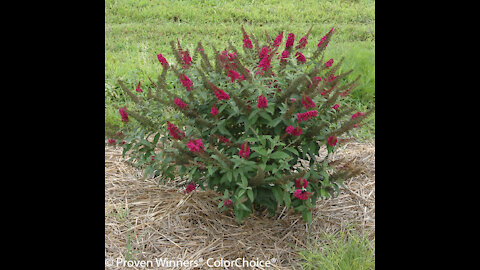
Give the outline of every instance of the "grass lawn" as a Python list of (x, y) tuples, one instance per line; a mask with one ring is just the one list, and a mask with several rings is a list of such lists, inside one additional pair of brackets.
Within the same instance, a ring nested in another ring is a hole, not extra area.
[(344, 270), (368, 270), (375, 269), (375, 244), (374, 240), (369, 240), (368, 237), (359, 235), (356, 233), (341, 231), (334, 235), (325, 234), (321, 241), (315, 241), (309, 245), (309, 249), (300, 250), (299, 254), (302, 260), (301, 265), (302, 269), (309, 270), (321, 269), (328, 270), (335, 270), (339, 269)]
[[(240, 49), (242, 45), (241, 25), (260, 38), (266, 31), (272, 38), (282, 31), (286, 34), (295, 32), (297, 41), (313, 26), (307, 47), (312, 51), (323, 35), (335, 26), (335, 34), (326, 51), (326, 59), (333, 58), (338, 60), (345, 55), (345, 60), (340, 72), (353, 68), (354, 72), (350, 75), (352, 79), (361, 74), (360, 84), (352, 94), (355, 102), (361, 110), (373, 103), (375, 92), (375, 0), (294, 1), (290, 0), (277, 1), (241, 0), (230, 1), (222, 0), (159, 1), (137, 0), (105, 0), (105, 121), (119, 125), (120, 119), (117, 111), (111, 104), (128, 104), (127, 100), (122, 94), (116, 81), (121, 78), (132, 90), (140, 80), (145, 88), (151, 85), (147, 77), (156, 78), (162, 70), (155, 55), (162, 53), (170, 63), (174, 61), (169, 42), (179, 38), (183, 46), (192, 52), (198, 41), (202, 41), (207, 53), (211, 55), (211, 48), (207, 45), (212, 44), (222, 50), (230, 41)], [(371, 128), (366, 133), (372, 133), (373, 124), (365, 126)]]

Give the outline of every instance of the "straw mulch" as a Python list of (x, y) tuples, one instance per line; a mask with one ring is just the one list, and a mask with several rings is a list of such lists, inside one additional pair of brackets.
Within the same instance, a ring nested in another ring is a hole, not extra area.
[[(105, 258), (123, 258), (142, 261), (160, 259), (191, 261), (196, 260), (203, 261), (199, 267), (186, 269), (209, 269), (205, 263), (208, 258), (234, 260), (238, 258), (266, 260), (276, 259), (273, 269), (298, 269), (298, 250), (306, 248), (312, 239), (322, 239), (323, 233), (334, 233), (349, 227), (367, 234), (373, 241), (375, 233), (375, 143), (348, 142), (338, 148), (332, 160), (343, 158), (347, 160), (354, 158), (357, 165), (361, 166), (366, 170), (360, 175), (345, 182), (345, 187), (338, 197), (318, 202), (310, 225), (305, 224), (300, 214), (280, 209), (275, 217), (270, 217), (265, 213), (256, 213), (248, 218), (239, 226), (231, 212), (222, 213), (217, 210), (218, 201), (213, 199), (218, 195), (211, 191), (203, 191), (199, 189), (185, 196), (182, 188), (177, 187), (177, 183), (158, 184), (158, 179), (142, 179), (142, 172), (128, 165), (121, 156), (121, 149), (105, 146)], [(121, 269), (112, 266), (110, 269)]]

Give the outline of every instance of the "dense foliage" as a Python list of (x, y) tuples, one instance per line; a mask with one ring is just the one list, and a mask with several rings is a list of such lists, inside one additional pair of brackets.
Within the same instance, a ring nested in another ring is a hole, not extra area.
[[(242, 28), (243, 36), (243, 54), (230, 43), (224, 51), (219, 51), (212, 45), (213, 56), (208, 56), (200, 41), (192, 54), (182, 48), (179, 41), (171, 43), (176, 65), (170, 64), (162, 54), (156, 55), (162, 70), (156, 82), (150, 80), (153, 87), (144, 91), (140, 81), (133, 92), (120, 81), (120, 86), (136, 105), (136, 108), (118, 107), (123, 124), (118, 133), (111, 133), (109, 143), (122, 145), (134, 164), (145, 168), (146, 175), (160, 176), (164, 180), (179, 177), (186, 180), (186, 193), (192, 192), (198, 187), (212, 189), (220, 194), (219, 208), (226, 209), (232, 207), (239, 223), (255, 210), (268, 209), (273, 215), (280, 204), (302, 213), (304, 220), (311, 223), (311, 210), (317, 200), (338, 194), (343, 181), (359, 173), (359, 169), (347, 165), (334, 172), (327, 159), (334, 150), (342, 134), (356, 127), (375, 110), (356, 112), (344, 102), (357, 84), (359, 77), (351, 81), (346, 80), (351, 71), (340, 74), (335, 74), (344, 60), (324, 59), (324, 52), (334, 32), (333, 27), (316, 45), (316, 49), (310, 57), (302, 54), (308, 43), (310, 30), (295, 43), (295, 34), (289, 33), (285, 38), (282, 31), (273, 40), (266, 34), (263, 42)], [(164, 123), (161, 116), (167, 110), (173, 110), (176, 116)], [(326, 156), (322, 161), (317, 157), (322, 145), (326, 145)], [(178, 80), (171, 82), (166, 81), (166, 72), (173, 72)]]

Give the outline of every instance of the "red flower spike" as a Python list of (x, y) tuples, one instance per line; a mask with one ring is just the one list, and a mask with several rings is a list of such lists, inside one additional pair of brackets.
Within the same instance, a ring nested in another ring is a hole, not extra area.
[(228, 70), (228, 75), (226, 76), (230, 77), (232, 83), (236, 80), (244, 80), (243, 75), (241, 75), (234, 70), (233, 69), (229, 69), (231, 70)]
[(306, 62), (306, 58), (305, 57), (302, 53), (298, 52), (295, 55), (298, 62), (299, 63), (304, 63)]
[(326, 43), (325, 44), (325, 48), (328, 44), (328, 42), (326, 42), (327, 37), (329, 35), (334, 32), (334, 28), (332, 28), (326, 35), (322, 37), (320, 41), (317, 45), (317, 47), (320, 47), (325, 41)]
[(219, 139), (220, 143), (221, 142), (225, 144), (231, 143), (229, 142), (231, 141), (227, 138), (214, 134), (212, 135), (216, 137)]
[(352, 115), (352, 119), (354, 119), (358, 117), (359, 116), (361, 116), (365, 114), (366, 113), (360, 112), (358, 112)]
[(268, 102), (265, 96), (263, 95), (261, 95), (260, 97), (259, 95), (257, 107), (261, 109), (264, 108), (266, 108), (268, 106)]
[(164, 68), (167, 68), (169, 65), (167, 61), (163, 56), (162, 54), (158, 54), (157, 57), (159, 61)]
[(119, 113), (120, 113), (122, 119), (120, 120), (123, 122), (127, 122), (129, 121), (127, 108), (125, 107), (123, 107), (119, 109)]
[(308, 42), (307, 41), (307, 37), (303, 36), (305, 37), (303, 37), (299, 40), (299, 44), (294, 48), (299, 49), (305, 48)]
[(331, 59), (325, 63), (325, 67), (327, 68), (331, 67), (334, 61), (335, 60)]
[(185, 133), (179, 130), (178, 127), (177, 127), (169, 122), (170, 121), (167, 121), (167, 125), (170, 136), (174, 138), (174, 139), (181, 140), (185, 137)]
[(269, 48), (264, 46), (264, 48), (263, 46), (259, 55), (259, 59), (263, 59), (266, 55), (267, 56), (270, 51), (270, 49)]
[(284, 50), (281, 55), (281, 60), (279, 61), (283, 62), (286, 62), (289, 56), (289, 52), (286, 50)]
[(331, 146), (336, 146), (337, 142), (337, 137), (335, 136), (330, 136), (327, 140), (327, 144)]
[(141, 83), (140, 80), (135, 90), (140, 93), (144, 91), (141, 89)]
[(211, 114), (214, 116), (218, 115), (219, 112), (218, 109), (217, 110), (215, 103), (211, 108)]
[(182, 84), (186, 89), (187, 91), (191, 91), (193, 86), (193, 84), (189, 78), (188, 77), (188, 76), (182, 73), (182, 74), (179, 75), (179, 79), (180, 79)]
[[(352, 119), (354, 119), (360, 116), (364, 115), (366, 114), (362, 112), (359, 112), (355, 113), (353, 116), (352, 114)], [(355, 124), (352, 126), (356, 128), (359, 127), (357, 124)]]
[(201, 139), (197, 139), (195, 140), (191, 140), (187, 143), (187, 147), (189, 148), (191, 152), (200, 152), (204, 150), (203, 141)]
[(283, 37), (283, 32), (281, 32), (275, 39), (272, 45), (272, 46), (277, 47), (279, 47), (282, 41)]
[[(271, 59), (269, 55), (268, 55), (263, 58), (262, 59), (259, 63), (257, 67), (257, 68), (261, 68), (262, 71), (267, 71), (268, 68), (271, 68)], [(264, 74), (260, 71), (257, 71), (256, 74)]]
[(196, 189), (198, 185), (196, 183), (192, 182), (186, 187), (185, 193), (188, 194), (195, 190)]
[(298, 178), (296, 181), (295, 187), (296, 186), (298, 188), (307, 188), (308, 184), (308, 181), (306, 179), (302, 178)]
[(243, 42), (243, 47), (250, 49), (254, 48), (253, 47), (252, 43), (248, 35), (244, 35)]
[(188, 51), (180, 51), (180, 53), (182, 57), (183, 62), (182, 69), (188, 69), (193, 63), (193, 62), (190, 56)]
[(216, 96), (218, 101), (223, 100), (229, 100), (230, 98), (230, 96), (221, 89), (212, 84), (209, 85), (213, 88), (213, 91), (215, 95)]
[(248, 145), (248, 142), (245, 142), (245, 143), (241, 145), (241, 148), (239, 152), (239, 156), (246, 159), (249, 157), (250, 153), (250, 149)]
[(318, 112), (316, 110), (312, 110), (304, 113), (297, 113), (297, 120), (300, 122), (309, 120), (318, 115)]
[(176, 98), (175, 97), (174, 102), (180, 109), (184, 109), (184, 108), (188, 107), (188, 105), (184, 103), (181, 99)]
[(305, 108), (307, 109), (311, 108), (315, 108), (316, 106), (316, 105), (313, 101), (312, 99), (307, 96), (303, 96), (301, 101)]
[(286, 128), (286, 132), (291, 135), (298, 136), (300, 136), (302, 133), (302, 129), (299, 127), (294, 128), (292, 125), (290, 125)]
[(294, 42), (295, 36), (293, 33), (289, 33), (287, 38), (286, 45), (286, 49), (288, 49), (293, 46)]
[(313, 87), (312, 86), (316, 88), (322, 79), (322, 78), (318, 76), (319, 77), (315, 77), (313, 80), (313, 85), (310, 83), (308, 87), (309, 88)]
[(294, 191), (294, 196), (299, 199), (302, 200), (308, 200), (308, 198), (314, 193), (311, 193), (301, 189), (298, 189)]

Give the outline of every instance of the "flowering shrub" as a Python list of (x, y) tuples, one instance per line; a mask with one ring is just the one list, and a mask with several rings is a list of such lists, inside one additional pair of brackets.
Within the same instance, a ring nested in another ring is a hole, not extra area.
[[(273, 41), (268, 37), (262, 42), (252, 34), (248, 34), (243, 28), (243, 54), (231, 44), (221, 52), (212, 45), (213, 55), (208, 57), (200, 41), (191, 58), (189, 51), (181, 48), (180, 41), (171, 44), (176, 65), (168, 62), (162, 54), (158, 54), (159, 67), (162, 71), (156, 83), (151, 80), (154, 88), (147, 88), (139, 82), (135, 93), (119, 82), (120, 86), (136, 104), (137, 108), (118, 107), (119, 115), (125, 125), (131, 125), (130, 116), (139, 126), (122, 139), (110, 143), (122, 143), (124, 154), (128, 153), (136, 165), (144, 167), (146, 175), (159, 175), (163, 179), (172, 179), (177, 176), (187, 179), (185, 193), (191, 193), (198, 188), (215, 190), (219, 195), (219, 207), (222, 211), (232, 208), (239, 223), (256, 210), (268, 209), (273, 215), (279, 206), (285, 206), (301, 213), (306, 222), (311, 222), (311, 210), (319, 198), (327, 198), (338, 193), (343, 181), (360, 171), (347, 166), (333, 173), (327, 158), (335, 149), (340, 136), (357, 125), (372, 113), (373, 109), (366, 112), (354, 112), (353, 108), (335, 103), (342, 99), (347, 99), (348, 95), (357, 84), (359, 77), (349, 83), (346, 78), (352, 71), (336, 74), (344, 59), (324, 61), (323, 54), (334, 32), (333, 27), (319, 42), (311, 56), (304, 55), (311, 29), (295, 43), (295, 34), (289, 33), (283, 46), (284, 33), (279, 33)], [(163, 111), (168, 108), (176, 112), (176, 116), (163, 123), (158, 120)], [(326, 146), (327, 156), (322, 160), (317, 157), (322, 145)], [(165, 75), (170, 71), (176, 80), (169, 84)]]

